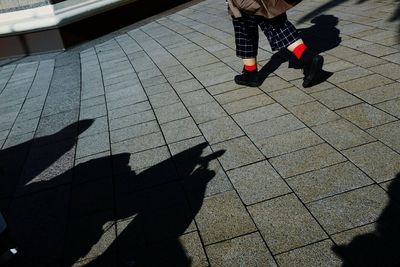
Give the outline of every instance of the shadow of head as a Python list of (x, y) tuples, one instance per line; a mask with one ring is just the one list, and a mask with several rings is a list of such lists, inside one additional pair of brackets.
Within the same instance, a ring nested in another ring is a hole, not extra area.
[(196, 171), (205, 171), (208, 169), (210, 162), (216, 159), (224, 154), (226, 150), (220, 150), (213, 153), (209, 147), (208, 149), (208, 143), (204, 142), (189, 149), (183, 151), (177, 154), (172, 157), (173, 161), (177, 164), (178, 168), (183, 179), (189, 176), (193, 176), (192, 174)]
[(319, 15), (311, 20), (311, 23), (318, 25), (322, 27), (335, 27), (337, 26), (339, 21), (338, 18), (332, 15)]

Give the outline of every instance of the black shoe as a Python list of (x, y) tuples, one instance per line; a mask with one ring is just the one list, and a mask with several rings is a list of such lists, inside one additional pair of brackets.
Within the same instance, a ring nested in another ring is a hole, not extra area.
[(302, 63), (304, 72), (303, 87), (306, 88), (312, 85), (320, 75), (322, 72), (322, 68), (324, 60), (325, 59), (321, 56), (308, 51), (305, 51), (301, 59), (300, 60)]
[(241, 85), (243, 85), (251, 87), (256, 87), (260, 86), (260, 83), (257, 70), (249, 71), (243, 69), (242, 74), (240, 75), (235, 76), (234, 80), (236, 84)]

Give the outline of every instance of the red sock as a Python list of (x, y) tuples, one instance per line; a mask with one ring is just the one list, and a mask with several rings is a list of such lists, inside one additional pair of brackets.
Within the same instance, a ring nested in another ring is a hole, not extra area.
[(307, 48), (308, 47), (304, 44), (299, 44), (298, 47), (297, 45), (293, 51), (294, 56), (295, 55), (297, 59), (300, 59), (302, 55)]
[(244, 69), (248, 71), (253, 71), (257, 69), (257, 64), (253, 64), (255, 65), (244, 65)]

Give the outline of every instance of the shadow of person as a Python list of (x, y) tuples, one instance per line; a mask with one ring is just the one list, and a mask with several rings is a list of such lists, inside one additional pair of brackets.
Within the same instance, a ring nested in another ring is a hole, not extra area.
[[(35, 177), (55, 162), (75, 145), (77, 136), (89, 128), (93, 124), (94, 120), (81, 120), (62, 129), (54, 134), (35, 138), (18, 145), (10, 147), (0, 150), (0, 167), (4, 174), (0, 180), (0, 198), (13, 198), (17, 185), (21, 187), (33, 181)], [(3, 204), (0, 208), (6, 209), (8, 205)]]
[(332, 248), (335, 253), (343, 259), (343, 266), (358, 266), (373, 267), (380, 266), (391, 267), (400, 266), (400, 174), (398, 174), (394, 180), (390, 184), (388, 189), (389, 203), (381, 214), (377, 222), (375, 231), (373, 232), (357, 236), (347, 245), (339, 246), (335, 246)]
[[(128, 153), (123, 153), (91, 160), (84, 162), (48, 181), (40, 181), (24, 185), (31, 193), (17, 198), (10, 209), (10, 224), (19, 244), (21, 244), (19, 257), (13, 266), (52, 266), (55, 262), (66, 266), (78, 265), (95, 266), (190, 266), (191, 259), (188, 258), (180, 240), (182, 235), (193, 230), (192, 222), (202, 204), (207, 184), (215, 175), (214, 171), (208, 169), (208, 164), (222, 155), (225, 151), (219, 151), (201, 156), (207, 151), (208, 143), (202, 143), (179, 153), (151, 167), (139, 172), (132, 171), (130, 165), (136, 164)], [(72, 174), (74, 178), (68, 183), (63, 182)], [(102, 252), (100, 256), (98, 251), (99, 247)], [(49, 190), (48, 184), (53, 185)]]
[[(180, 238), (190, 226), (202, 204), (207, 184), (215, 175), (215, 172), (208, 169), (208, 163), (222, 155), (225, 151), (219, 151), (205, 156), (201, 156), (208, 144), (204, 143), (179, 153), (139, 173), (129, 170), (130, 155), (125, 153), (112, 156), (115, 176), (113, 180), (115, 193), (115, 206), (114, 217), (108, 217), (112, 214), (96, 216), (96, 220), (80, 220), (68, 234), (65, 266), (70, 266), (83, 258), (89, 258), (93, 245), (99, 242), (107, 231), (103, 227), (108, 224), (110, 229), (116, 224), (117, 237), (100, 256), (87, 263), (85, 266), (113, 266), (115, 258), (120, 266), (190, 266), (191, 261), (188, 257), (181, 243)], [(93, 160), (76, 167), (89, 174), (100, 165), (104, 163), (105, 158)], [(82, 196), (95, 193), (92, 191), (100, 189), (87, 187), (87, 191)], [(106, 182), (100, 191), (111, 190)], [(75, 200), (75, 202), (81, 205), (83, 201)]]
[[(320, 53), (328, 51), (336, 47), (341, 43), (340, 32), (336, 27), (338, 23), (338, 18), (332, 15), (321, 15), (316, 17), (311, 21), (314, 25), (308, 28), (298, 29), (300, 35), (303, 40), (311, 50), (317, 53)], [(277, 70), (282, 64), (288, 61), (289, 63), (289, 68), (301, 69), (301, 66), (298, 61), (292, 53), (285, 49), (274, 54), (268, 63), (261, 68), (259, 72), (259, 76), (262, 82), (264, 82), (270, 74)], [(333, 74), (329, 72), (323, 71), (321, 74), (311, 86), (316, 85), (325, 81)]]

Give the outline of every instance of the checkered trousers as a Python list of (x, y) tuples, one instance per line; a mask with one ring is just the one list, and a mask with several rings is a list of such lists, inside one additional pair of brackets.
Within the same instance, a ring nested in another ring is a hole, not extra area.
[(286, 14), (285, 13), (273, 19), (267, 19), (261, 16), (243, 14), (243, 16), (238, 18), (232, 18), (235, 33), (236, 55), (241, 58), (253, 58), (257, 56), (257, 53), (259, 40), (258, 25), (266, 36), (273, 51), (279, 50), (287, 47), (294, 42), (300, 39), (299, 33), (293, 24), (287, 20)]

